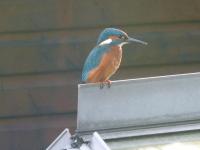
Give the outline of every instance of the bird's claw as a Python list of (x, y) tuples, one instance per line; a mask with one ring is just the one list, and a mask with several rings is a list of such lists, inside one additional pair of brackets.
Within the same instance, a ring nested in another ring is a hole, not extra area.
[(109, 89), (111, 86), (111, 81), (110, 80), (106, 80), (106, 81), (100, 83), (100, 89), (103, 89), (106, 84)]
[(100, 85), (100, 89), (103, 89), (105, 85), (104, 86), (104, 82), (101, 82)]
[(110, 80), (106, 80), (107, 86), (109, 89), (111, 86), (111, 81)]

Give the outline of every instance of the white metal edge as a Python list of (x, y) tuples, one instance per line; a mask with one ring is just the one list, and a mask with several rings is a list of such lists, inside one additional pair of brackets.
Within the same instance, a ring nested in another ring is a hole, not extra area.
[(110, 150), (110, 149), (103, 139), (102, 138), (98, 133), (99, 132), (95, 132), (94, 131), (93, 136), (91, 140), (91, 145), (90, 145), (92, 150)]
[(49, 145), (46, 149), (46, 150), (50, 150), (59, 140), (60, 139), (66, 134), (64, 133), (69, 133), (69, 129), (67, 127), (66, 130), (65, 128), (63, 132), (62, 130), (62, 133)]
[[(145, 80), (150, 80), (154, 79), (154, 80), (158, 79), (171, 78), (182, 77), (189, 76), (193, 76), (200, 75), (200, 72), (195, 72), (193, 73), (177, 74), (168, 75), (162, 76), (154, 76), (150, 77), (138, 78), (132, 79), (120, 80), (110, 81), (114, 84), (118, 84), (122, 82), (138, 81)], [(89, 83), (85, 84), (78, 84), (78, 88), (88, 87), (93, 86), (99, 86), (99, 84), (97, 83)]]

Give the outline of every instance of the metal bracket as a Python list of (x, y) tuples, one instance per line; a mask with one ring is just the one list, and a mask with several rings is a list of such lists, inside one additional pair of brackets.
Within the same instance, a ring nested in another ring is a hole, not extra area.
[(110, 149), (104, 141), (97, 132), (94, 132), (92, 137), (90, 141), (86, 142), (78, 135), (76, 134), (72, 136), (71, 135), (68, 129), (65, 129), (52, 143), (46, 150), (110, 150)]
[(73, 148), (80, 148), (82, 144), (87, 143), (89, 142), (84, 142), (83, 138), (80, 137), (76, 134), (72, 136), (71, 139), (72, 139), (71, 146)]

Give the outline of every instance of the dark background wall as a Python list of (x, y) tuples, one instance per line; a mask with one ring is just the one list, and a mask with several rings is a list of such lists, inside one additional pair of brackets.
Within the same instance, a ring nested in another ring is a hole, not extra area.
[(200, 63), (200, 0), (117, 0), (113, 1), (105, 0), (35, 0), (22, 0), (18, 1), (6, 0), (1, 0), (0, 3), (0, 148), (6, 150), (39, 150), (45, 149), (62, 130), (67, 127), (73, 132), (76, 127), (77, 84), (80, 82), (81, 70), (84, 61), (89, 52), (96, 42), (99, 32), (106, 27), (118, 27), (128, 32), (131, 36), (149, 42), (148, 46), (137, 45), (139, 44), (125, 46), (122, 64), (121, 68), (112, 79), (114, 80), (159, 75), (193, 72), (199, 71)]

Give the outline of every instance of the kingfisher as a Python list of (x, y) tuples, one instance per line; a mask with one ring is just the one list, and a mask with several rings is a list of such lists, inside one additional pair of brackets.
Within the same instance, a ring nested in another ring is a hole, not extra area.
[(83, 67), (82, 76), (82, 82), (85, 83), (100, 83), (100, 88), (102, 89), (106, 84), (109, 88), (111, 85), (111, 81), (109, 80), (112, 75), (117, 71), (120, 65), (122, 57), (122, 46), (129, 43), (133, 43), (135, 42), (147, 45), (147, 43), (143, 41), (133, 38), (128, 36), (128, 34), (120, 29), (112, 28), (105, 28), (100, 34), (97, 41), (96, 45), (91, 51), (86, 59), (86, 60)]

